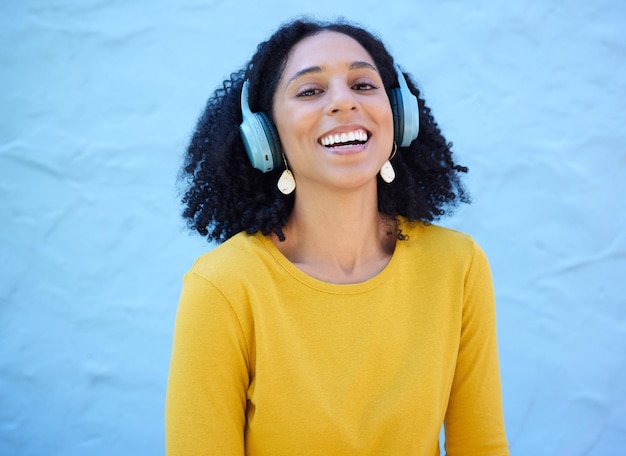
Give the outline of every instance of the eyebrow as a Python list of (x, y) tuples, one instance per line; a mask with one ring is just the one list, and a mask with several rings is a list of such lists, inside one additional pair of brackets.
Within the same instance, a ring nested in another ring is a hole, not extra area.
[[(301, 70), (295, 73), (295, 75), (290, 78), (287, 84), (287, 86), (292, 82), (302, 76), (309, 74), (314, 74), (323, 72), (322, 67), (318, 66), (312, 66)], [(363, 68), (367, 68), (372, 70), (378, 73), (377, 68), (373, 65), (367, 62), (363, 61), (353, 61), (349, 66), (350, 70)]]

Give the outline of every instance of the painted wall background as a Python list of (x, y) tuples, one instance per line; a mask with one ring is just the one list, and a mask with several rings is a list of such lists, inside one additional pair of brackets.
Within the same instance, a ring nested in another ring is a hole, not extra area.
[(211, 247), (200, 237), (187, 234), (180, 217), (174, 180), (187, 139), (209, 94), (227, 74), (245, 64), (259, 42), (285, 20), (306, 12), (325, 19), (344, 14), (380, 33), (399, 62), (416, 77), (445, 134), (453, 141), (458, 158), (472, 169), (467, 182), (476, 201), (441, 223), (473, 234), (490, 256), (498, 298), (498, 320), (506, 421), (513, 455), (623, 456), (626, 446), (626, 28), (626, 3), (617, 0), (395, 1), (276, 0), (272, 1), (11, 0), (0, 3), (0, 416), (0, 455), (163, 455), (163, 408), (173, 324), (182, 275), (197, 255)]

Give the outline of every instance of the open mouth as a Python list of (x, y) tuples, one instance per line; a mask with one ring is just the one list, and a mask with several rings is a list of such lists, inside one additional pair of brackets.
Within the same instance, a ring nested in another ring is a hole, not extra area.
[(325, 147), (329, 148), (346, 147), (357, 145), (365, 144), (368, 140), (370, 136), (368, 132), (362, 129), (355, 129), (357, 130), (334, 134), (330, 134), (319, 139), (318, 142)]

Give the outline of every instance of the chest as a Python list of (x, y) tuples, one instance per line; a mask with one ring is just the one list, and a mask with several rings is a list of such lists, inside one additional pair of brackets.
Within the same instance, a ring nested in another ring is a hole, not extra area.
[(276, 439), (276, 445), (294, 448), (292, 438), (308, 440), (322, 434), (324, 442), (309, 442), (317, 446), (333, 441), (333, 448), (345, 448), (347, 454), (357, 450), (363, 454), (377, 454), (365, 449), (374, 434), (386, 442), (380, 448), (397, 448), (400, 454), (406, 454), (394, 445), (404, 441), (403, 433), (424, 433), (420, 438), (410, 440), (431, 447), (430, 441), (438, 435), (446, 408), (458, 350), (460, 327), (460, 303), (457, 295), (446, 293), (404, 293), (393, 287), (383, 288), (365, 296), (327, 296), (318, 300), (315, 294), (285, 294), (282, 300), (274, 301), (255, 314), (254, 347), (254, 370), (248, 393), (247, 426), (249, 439)]

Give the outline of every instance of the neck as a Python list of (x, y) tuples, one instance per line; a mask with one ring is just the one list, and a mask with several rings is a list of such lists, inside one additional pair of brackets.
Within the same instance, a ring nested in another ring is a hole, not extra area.
[(291, 262), (310, 275), (321, 280), (333, 283), (356, 283), (364, 281), (378, 274), (388, 263), (395, 247), (396, 233), (395, 221), (378, 213), (376, 188), (374, 184), (370, 190), (362, 192), (324, 194), (318, 190), (313, 198), (307, 198), (307, 190), (299, 188), (292, 213), (284, 229), (286, 240), (282, 243), (274, 239), (278, 248)]

